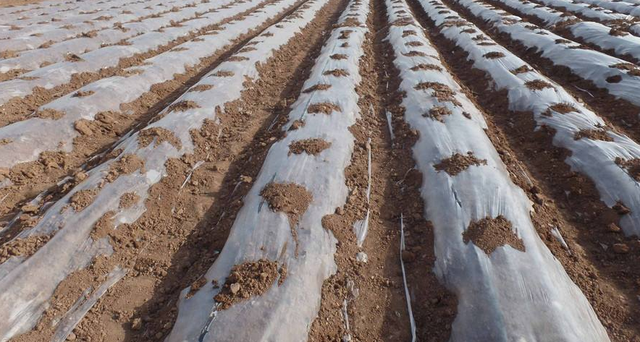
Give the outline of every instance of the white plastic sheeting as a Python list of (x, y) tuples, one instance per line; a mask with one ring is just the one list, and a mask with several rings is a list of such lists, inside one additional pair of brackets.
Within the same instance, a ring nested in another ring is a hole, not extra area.
[[(444, 35), (469, 54), (469, 59), (474, 62), (474, 67), (488, 73), (495, 83), (496, 90), (508, 89), (510, 109), (514, 111), (532, 112), (538, 125), (546, 125), (556, 130), (553, 140), (555, 145), (568, 150), (573, 154), (564, 161), (575, 171), (582, 173), (593, 181), (599, 191), (602, 201), (611, 208), (620, 200), (633, 212), (622, 217), (620, 223), (626, 235), (640, 235), (640, 199), (639, 184), (621, 167), (614, 162), (618, 156), (624, 160), (640, 158), (640, 146), (630, 138), (612, 131), (606, 131), (614, 141), (603, 141), (584, 138), (578, 140), (574, 139), (576, 133), (584, 129), (600, 130), (607, 125), (601, 118), (581, 104), (561, 87), (535, 71), (515, 75), (510, 71), (527, 64), (506, 49), (498, 45), (492, 46), (481, 46), (472, 39), (474, 35), (462, 32), (465, 28), (472, 27), (481, 32), (477, 27), (470, 23), (461, 27), (448, 27), (441, 30)], [(551, 106), (560, 103), (568, 103), (578, 110), (565, 114), (553, 113), (551, 117), (543, 115)], [(529, 89), (523, 84), (533, 80), (543, 80), (553, 85), (553, 89), (533, 90)], [(445, 21), (444, 16), (438, 14), (428, 7), (427, 3), (421, 2), (439, 26)], [(502, 52), (505, 57), (494, 59), (487, 59), (482, 56), (491, 51)], [(470, 1), (458, 0), (463, 7), (473, 7), (477, 4)], [(494, 42), (488, 38), (485, 42)], [(449, 15), (454, 15), (452, 10)]]
[[(114, 44), (137, 35), (171, 25), (172, 21), (177, 22), (194, 17), (197, 12), (206, 12), (213, 8), (219, 7), (225, 3), (216, 2), (215, 4), (207, 3), (192, 7), (182, 7), (174, 12), (164, 7), (152, 7), (157, 10), (138, 17), (142, 19), (122, 23), (119, 28), (111, 27), (95, 31), (95, 37), (83, 36), (59, 40), (50, 40), (53, 44), (47, 48), (39, 48), (42, 44), (48, 41), (45, 37), (29, 37), (29, 39), (12, 39), (2, 44), (3, 50), (11, 50), (15, 51), (28, 50), (17, 54), (18, 56), (9, 60), (18, 58), (23, 59), (34, 59), (34, 64), (46, 62), (51, 63), (61, 61), (66, 54), (79, 54), (93, 50), (105, 45)], [(8, 61), (0, 60), (0, 69), (4, 69), (3, 67)], [(164, 13), (157, 17), (152, 15)]]
[[(121, 9), (111, 9), (89, 14), (80, 14), (63, 19), (56, 17), (59, 20), (54, 23), (40, 24), (26, 24), (27, 26), (19, 30), (0, 31), (0, 39), (9, 39), (14, 42), (9, 44), (8, 49), (18, 50), (34, 48), (50, 40), (55, 42), (74, 37), (85, 32), (103, 29), (112, 27), (116, 22), (129, 22), (145, 15), (155, 13), (151, 11), (160, 7), (155, 5), (160, 5), (165, 11), (172, 8), (160, 0), (152, 0), (148, 2), (152, 9), (148, 9), (146, 4), (138, 4), (127, 6), (127, 12), (123, 14)], [(26, 25), (22, 23), (18, 25)]]
[[(425, 216), (434, 225), (436, 264), (434, 270), (440, 280), (458, 296), (457, 316), (452, 326), (451, 341), (554, 341), (597, 342), (608, 341), (606, 332), (586, 299), (539, 237), (530, 219), (531, 204), (523, 190), (513, 184), (505, 167), (481, 125), (465, 117), (464, 112), (482, 116), (478, 109), (466, 98), (462, 90), (439, 60), (437, 51), (425, 37), (420, 26), (414, 22), (411, 26), (390, 26), (389, 38), (395, 53), (394, 65), (399, 69), (401, 79), (400, 90), (406, 93), (402, 103), (405, 108), (404, 118), (411, 127), (419, 132), (419, 138), (413, 149), (413, 154), (423, 178), (421, 193), (425, 203)], [(507, 245), (499, 247), (489, 255), (472, 243), (465, 244), (462, 234), (471, 223), (488, 217), (495, 218), (501, 214), (512, 223), (514, 232), (524, 243), (525, 251), (519, 251)], [(465, 154), (472, 152), (476, 158), (486, 160), (486, 165), (472, 166), (454, 176), (435, 169), (434, 165), (456, 153)], [(450, 101), (439, 101), (431, 91), (415, 89), (421, 82), (435, 82), (446, 85), (456, 93), (457, 105)], [(398, 10), (410, 11), (403, 0), (386, 0), (390, 22), (406, 18), (408, 14), (396, 14)], [(439, 15), (441, 2), (420, 2), (437, 23), (441, 24), (450, 13)], [(422, 115), (437, 106), (446, 106), (452, 113), (443, 117), (443, 122)], [(430, 64), (438, 66), (443, 70), (411, 71), (416, 64)], [(425, 56), (410, 57), (403, 55), (411, 50), (423, 52)], [(408, 29), (416, 30), (416, 35), (403, 37), (403, 32)], [(411, 41), (421, 42), (423, 46), (406, 46)]]
[[(542, 57), (550, 60), (556, 65), (567, 67), (576, 75), (584, 79), (591, 81), (598, 87), (606, 90), (612, 95), (626, 100), (633, 104), (640, 106), (640, 96), (637, 95), (640, 88), (640, 77), (631, 75), (624, 71), (610, 66), (622, 63), (627, 63), (626, 61), (597, 51), (578, 48), (579, 44), (574, 42), (563, 44), (556, 41), (564, 38), (544, 29), (534, 30), (527, 27), (532, 25), (525, 22), (519, 16), (502, 14), (486, 4), (469, 0), (453, 0), (465, 7), (477, 17), (487, 22), (499, 31), (507, 34), (514, 40), (528, 48), (532, 48), (542, 53)], [(613, 76), (620, 76), (622, 80), (618, 83), (609, 83), (606, 79)]]
[(619, 19), (626, 20), (628, 16), (623, 14), (615, 13), (609, 10), (606, 10), (590, 8), (588, 4), (576, 3), (571, 1), (559, 0), (534, 0), (549, 6), (566, 8), (567, 11), (574, 13), (578, 13), (586, 17), (600, 21), (619, 20)]
[(114, 7), (118, 7), (130, 5), (143, 2), (144, 0), (135, 1), (131, 0), (125, 0), (87, 1), (77, 2), (72, 0), (65, 2), (56, 1), (48, 4), (42, 3), (12, 7), (6, 7), (0, 8), (0, 25), (4, 25), (15, 24), (15, 20), (25, 21), (29, 21), (38, 16), (38, 21), (49, 20), (57, 15), (61, 17), (74, 16), (84, 11), (102, 11)]
[(599, 7), (611, 10), (617, 13), (621, 13), (630, 15), (636, 17), (640, 17), (640, 8), (632, 4), (626, 2), (620, 1), (621, 2), (606, 0), (608, 1), (596, 0), (573, 0), (579, 3), (586, 3), (586, 4), (599, 6)]
[[(138, 132), (120, 143), (116, 148), (124, 150), (118, 159), (127, 154), (135, 154), (145, 162), (145, 171), (122, 175), (110, 183), (105, 183), (104, 178), (115, 160), (111, 160), (100, 165), (88, 172), (88, 178), (49, 208), (36, 226), (19, 234), (17, 238), (42, 235), (53, 235), (49, 241), (29, 258), (11, 258), (0, 267), (0, 341), (4, 341), (33, 327), (46, 307), (49, 299), (58, 284), (74, 271), (84, 268), (97, 254), (111, 254), (112, 249), (106, 238), (94, 242), (90, 236), (93, 226), (105, 213), (112, 211), (116, 213), (113, 219), (114, 223), (132, 223), (145, 212), (144, 204), (150, 187), (160, 181), (166, 173), (165, 164), (169, 158), (177, 158), (194, 150), (189, 131), (198, 128), (206, 118), (215, 120), (215, 107), (239, 98), (245, 77), (205, 77), (199, 84), (214, 84), (215, 93), (188, 92), (176, 101), (189, 100), (197, 102), (201, 108), (191, 109), (184, 112), (169, 112), (150, 127), (162, 127), (172, 131), (182, 143), (182, 149), (178, 150), (168, 142), (142, 147), (138, 145)], [(288, 23), (281, 23), (283, 28), (272, 27), (267, 30), (275, 35), (253, 46), (259, 50), (243, 53), (249, 61), (223, 63), (215, 70), (247, 71), (243, 74), (253, 80), (258, 75), (254, 62), (265, 60), (299, 30), (298, 26), (307, 23), (316, 11), (305, 12), (304, 19), (295, 19)], [(247, 30), (285, 11), (295, 4), (295, 0), (285, 0), (264, 6), (261, 11), (235, 24), (234, 31)], [(102, 187), (91, 204), (79, 212), (66, 207), (71, 197), (78, 191), (96, 189), (103, 183)], [(122, 195), (133, 191), (140, 197), (139, 202), (129, 209), (119, 209), (119, 200)]]
[[(0, 128), (0, 137), (10, 139), (10, 143), (0, 146), (0, 166), (9, 168), (19, 163), (36, 160), (43, 151), (60, 150), (70, 152), (73, 148), (73, 139), (79, 135), (73, 124), (80, 119), (93, 119), (97, 113), (108, 111), (120, 111), (120, 105), (134, 101), (150, 90), (153, 85), (173, 79), (174, 75), (184, 73), (188, 67), (197, 65), (201, 59), (215, 54), (241, 36), (256, 28), (278, 13), (283, 7), (291, 4), (293, 0), (285, 0), (274, 6), (268, 6), (266, 11), (254, 13), (241, 20), (233, 21), (221, 26), (216, 35), (203, 35), (201, 41), (190, 41), (176, 46), (176, 48), (186, 48), (188, 51), (170, 50), (146, 60), (146, 64), (130, 68), (133, 70), (138, 70), (142, 73), (127, 77), (117, 76), (101, 79), (81, 88), (82, 91), (94, 91), (92, 95), (84, 97), (74, 97), (75, 92), (55, 100), (41, 107), (40, 109), (53, 109), (66, 113), (58, 120), (33, 118), (17, 122)], [(256, 0), (229, 11), (240, 12), (256, 5)]]
[[(595, 45), (604, 50), (613, 50), (619, 56), (628, 55), (640, 61), (640, 37), (629, 34), (624, 36), (614, 36), (609, 34), (611, 28), (599, 23), (587, 21), (581, 21), (567, 26), (567, 27), (574, 36), (582, 39), (587, 42)], [(549, 25), (555, 25), (564, 21), (578, 19), (573, 16), (564, 16), (562, 12), (557, 11), (545, 6), (541, 7), (532, 2), (520, 0), (497, 0), (509, 8), (514, 9), (521, 13), (535, 17), (542, 20)]]
[[(336, 207), (344, 205), (348, 192), (345, 182), (344, 170), (350, 162), (355, 140), (348, 129), (359, 118), (358, 96), (355, 90), (360, 81), (358, 61), (363, 54), (362, 45), (367, 27), (346, 26), (335, 28), (322, 50), (303, 88), (308, 88), (320, 83), (332, 85), (327, 90), (302, 93), (292, 107), (286, 129), (296, 120), (304, 120), (305, 126), (288, 132), (287, 136), (273, 145), (252, 188), (243, 200), (244, 205), (238, 214), (224, 248), (213, 265), (205, 275), (209, 285), (202, 288), (187, 300), (185, 296), (189, 289), (183, 291), (179, 305), (179, 315), (167, 342), (190, 341), (261, 341), (298, 342), (307, 340), (309, 329), (320, 308), (322, 282), (337, 270), (334, 260), (336, 238), (321, 225), (322, 218), (335, 212)], [(281, 285), (275, 284), (263, 295), (240, 302), (225, 310), (217, 310), (213, 299), (219, 290), (210, 285), (213, 279), (222, 285), (233, 266), (262, 258), (269, 259), (287, 266), (288, 276)], [(313, 200), (301, 217), (297, 228), (297, 242), (293, 239), (286, 214), (271, 211), (259, 193), (270, 182), (292, 182), (303, 186), (313, 195)], [(319, 138), (331, 143), (330, 147), (316, 156), (289, 154), (289, 143), (308, 138)], [(368, 1), (352, 1), (337, 23), (343, 23), (349, 18), (365, 24), (369, 8)], [(340, 106), (341, 112), (333, 111), (330, 115), (307, 113), (309, 104), (330, 102)], [(331, 69), (345, 69), (350, 75), (341, 77), (322, 74)], [(331, 54), (347, 54), (347, 59), (331, 59)], [(352, 31), (347, 39), (338, 39), (345, 30)], [(346, 41), (349, 47), (341, 46)]]
[[(78, 56), (83, 60), (75, 62), (66, 61), (53, 64), (21, 75), (24, 79), (16, 79), (0, 83), (0, 106), (14, 97), (23, 97), (32, 93), (35, 87), (41, 87), (48, 89), (70, 82), (74, 74), (85, 72), (98, 72), (100, 69), (117, 66), (120, 59), (151, 51), (178, 38), (183, 37), (209, 26), (217, 24), (226, 19), (246, 11), (263, 2), (263, 0), (252, 0), (222, 9), (214, 13), (208, 13), (199, 18), (185, 22), (180, 27), (171, 27), (164, 29), (164, 32), (149, 32), (128, 40), (131, 45), (117, 45), (101, 48)], [(6, 72), (14, 68), (31, 69), (38, 68), (37, 64), (25, 64), (20, 61), (2, 66), (0, 72)]]

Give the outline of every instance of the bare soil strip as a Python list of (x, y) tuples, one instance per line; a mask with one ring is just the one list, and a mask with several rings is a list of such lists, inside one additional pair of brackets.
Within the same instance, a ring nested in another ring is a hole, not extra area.
[[(551, 140), (553, 133), (546, 129), (534, 131), (536, 125), (532, 114), (510, 112), (505, 92), (491, 92), (490, 77), (474, 68), (463, 51), (450, 41), (440, 35), (419, 5), (412, 1), (413, 7), (429, 31), (432, 40), (438, 48), (449, 68), (469, 89), (467, 93), (484, 111), (489, 127), (488, 135), (497, 148), (515, 183), (524, 189), (528, 189), (528, 195), (534, 204), (535, 213), (532, 217), (541, 238), (561, 263), (572, 279), (587, 297), (602, 322), (608, 330), (610, 338), (616, 341), (630, 341), (638, 334), (637, 317), (640, 309), (635, 299), (639, 290), (633, 279), (638, 279), (639, 273), (635, 266), (640, 258), (640, 250), (632, 247), (630, 252), (622, 254), (615, 252), (611, 246), (619, 243), (636, 244), (635, 238), (627, 238), (609, 227), (619, 219), (619, 215), (604, 205), (593, 183), (585, 177), (572, 171), (564, 161), (568, 152), (554, 147)], [(557, 228), (567, 245), (565, 249), (551, 227)]]

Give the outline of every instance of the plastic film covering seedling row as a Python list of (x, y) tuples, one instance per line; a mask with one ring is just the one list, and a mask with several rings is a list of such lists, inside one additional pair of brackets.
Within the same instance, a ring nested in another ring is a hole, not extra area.
[[(581, 342), (608, 340), (606, 333), (587, 300), (540, 238), (531, 220), (531, 203), (522, 189), (515, 185), (485, 131), (484, 122), (473, 118), (482, 118), (482, 114), (464, 94), (462, 89), (440, 60), (438, 52), (430, 43), (403, 0), (386, 0), (390, 25), (389, 39), (394, 51), (394, 64), (401, 74), (400, 91), (407, 95), (402, 100), (405, 121), (418, 132), (419, 138), (413, 148), (413, 156), (423, 176), (421, 192), (425, 205), (425, 216), (434, 226), (436, 260), (434, 271), (441, 282), (458, 296), (457, 315), (452, 326), (451, 341), (511, 341), (556, 340)], [(429, 16), (439, 24), (445, 23), (444, 18), (454, 15), (435, 2), (422, 2)], [(489, 242), (482, 234), (492, 234)]]
[[(364, 53), (363, 44), (367, 31), (368, 1), (355, 0), (350, 2), (321, 51), (297, 101), (293, 105), (284, 128), (288, 130), (286, 137), (274, 143), (269, 150), (265, 161), (235, 220), (225, 246), (213, 265), (204, 276), (203, 287), (193, 294), (189, 288), (183, 291), (179, 305), (179, 314), (173, 330), (167, 341), (194, 340), (199, 337), (200, 341), (307, 341), (309, 329), (319, 310), (323, 282), (337, 270), (334, 260), (337, 240), (330, 231), (323, 226), (323, 221), (345, 203), (349, 190), (346, 185), (344, 170), (349, 165), (354, 147), (354, 138), (349, 129), (360, 116), (356, 87), (361, 81), (358, 62)], [(265, 293), (230, 303), (216, 301), (217, 296), (229, 296), (229, 290), (241, 284), (232, 284), (234, 268), (259, 261), (277, 264), (278, 269), (287, 269), (286, 278), (282, 276), (268, 284)], [(272, 208), (267, 192), (279, 188), (290, 188), (307, 195), (308, 204), (292, 222), (290, 215)], [(300, 143), (312, 140), (324, 142), (325, 148), (316, 154), (294, 149)], [(221, 285), (217, 289), (211, 282)]]

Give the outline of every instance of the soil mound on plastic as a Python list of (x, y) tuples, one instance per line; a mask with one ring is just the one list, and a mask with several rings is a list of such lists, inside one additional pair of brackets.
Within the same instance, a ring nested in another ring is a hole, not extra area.
[(302, 186), (292, 183), (270, 183), (264, 187), (260, 194), (267, 202), (271, 210), (287, 214), (292, 228), (295, 227), (300, 217), (307, 209), (312, 200), (312, 194)]
[(456, 153), (450, 157), (442, 160), (437, 164), (433, 167), (438, 171), (444, 171), (450, 175), (455, 176), (461, 172), (467, 169), (473, 165), (478, 166), (487, 164), (487, 161), (476, 158), (472, 152), (468, 152), (466, 156), (459, 153)]
[(316, 155), (320, 153), (331, 146), (332, 144), (322, 139), (314, 138), (310, 139), (300, 140), (294, 142), (289, 145), (289, 153), (300, 154), (305, 153), (311, 155)]
[(523, 242), (514, 232), (510, 221), (509, 221), (501, 215), (495, 218), (486, 217), (476, 222), (472, 222), (463, 234), (463, 241), (467, 244), (471, 241), (488, 255), (489, 255), (499, 247), (509, 245), (515, 249), (524, 252), (525, 248)]
[(172, 145), (177, 149), (181, 149), (181, 143), (179, 139), (170, 131), (164, 128), (156, 127), (151, 128), (140, 131), (138, 138), (138, 143), (143, 147), (145, 147), (155, 140), (155, 147), (165, 141), (169, 142)]
[(214, 298), (219, 304), (218, 309), (223, 310), (230, 308), (233, 304), (264, 294), (273, 284), (279, 275), (278, 270), (278, 264), (274, 261), (270, 261), (265, 259), (261, 259), (255, 262), (249, 262), (234, 266), (231, 271), (220, 291)]

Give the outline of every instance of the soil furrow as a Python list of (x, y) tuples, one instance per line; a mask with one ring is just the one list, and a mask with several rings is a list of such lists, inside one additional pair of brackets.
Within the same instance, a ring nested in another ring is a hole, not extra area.
[[(637, 269), (633, 266), (640, 258), (640, 252), (635, 248), (629, 254), (618, 254), (610, 247), (622, 243), (635, 243), (635, 238), (625, 238), (621, 233), (610, 228), (620, 218), (613, 210), (605, 206), (592, 182), (587, 178), (571, 170), (564, 161), (568, 151), (554, 147), (552, 142), (553, 132), (545, 128), (535, 131), (536, 125), (532, 113), (510, 112), (506, 92), (490, 91), (492, 82), (489, 76), (473, 67), (473, 63), (467, 60), (467, 54), (440, 34), (416, 2), (411, 2), (431, 36), (451, 71), (468, 87), (468, 95), (483, 109), (489, 126), (488, 135), (497, 148), (515, 183), (527, 190), (527, 194), (534, 204), (535, 213), (531, 216), (541, 238), (562, 264), (574, 283), (579, 286), (588, 299), (608, 331), (611, 338), (616, 341), (630, 341), (638, 334), (637, 325), (638, 305), (635, 299), (639, 290), (634, 279), (638, 279)], [(553, 226), (561, 233), (568, 247), (564, 248), (552, 231)]]
[[(352, 191), (347, 200), (347, 204), (332, 216), (332, 229), (339, 241), (336, 257), (339, 272), (324, 282), (322, 303), (317, 317), (312, 325), (309, 340), (314, 341), (344, 340), (347, 336), (355, 341), (406, 341), (410, 339), (410, 329), (398, 252), (400, 241), (399, 227), (402, 208), (421, 209), (412, 202), (420, 196), (413, 197), (398, 182), (402, 183), (402, 177), (412, 166), (409, 152), (397, 156), (404, 146), (394, 148), (387, 128), (386, 107), (394, 91), (387, 88), (390, 75), (378, 71), (389, 69), (386, 36), (386, 20), (384, 4), (372, 1), (368, 23), (369, 33), (364, 45), (365, 54), (360, 63), (361, 84), (357, 88), (361, 118), (350, 129), (356, 139), (356, 146), (349, 166), (345, 171), (348, 186)], [(369, 214), (367, 235), (362, 247), (358, 247), (357, 238), (351, 229)], [(371, 152), (371, 179), (369, 184), (368, 173), (369, 151)], [(371, 194), (368, 202), (364, 194), (370, 184)], [(412, 200), (403, 200), (403, 195)], [(345, 325), (348, 318), (349, 330)]]
[[(96, 304), (73, 333), (80, 338), (102, 339), (104, 335), (118, 341), (161, 341), (171, 328), (175, 319), (177, 300), (181, 290), (195, 282), (214, 260), (224, 244), (235, 217), (242, 204), (242, 199), (250, 188), (271, 144), (281, 136), (288, 106), (300, 91), (303, 83), (331, 25), (344, 6), (342, 1), (333, 0), (322, 10), (312, 24), (272, 58), (268, 64), (259, 67), (261, 78), (256, 84), (248, 84), (242, 99), (227, 105), (218, 125), (210, 121), (199, 131), (194, 133), (195, 153), (168, 162), (168, 175), (151, 189), (150, 199), (146, 202), (147, 212), (134, 223), (120, 228), (129, 236), (142, 237), (144, 247), (127, 246), (120, 255), (132, 271)], [(93, 282), (77, 284), (67, 281), (59, 287), (60, 291), (78, 293)], [(182, 187), (197, 159), (205, 161)], [(93, 265), (88, 274), (101, 273), (101, 268)], [(70, 298), (60, 298), (60, 302), (69, 303)]]

